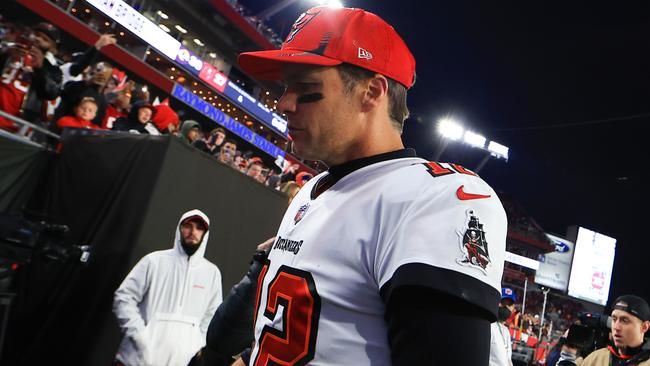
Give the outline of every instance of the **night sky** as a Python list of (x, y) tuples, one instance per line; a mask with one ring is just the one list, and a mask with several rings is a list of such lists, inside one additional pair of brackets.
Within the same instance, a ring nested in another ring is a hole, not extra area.
[[(605, 3), (560, 1), (457, 1), (449, 2), (347, 0), (344, 5), (363, 8), (379, 15), (393, 25), (406, 41), (416, 58), (417, 82), (408, 93), (412, 119), (407, 121), (404, 133), (405, 145), (416, 148), (421, 157), (433, 159), (439, 141), (435, 129), (435, 120), (451, 114), (466, 127), (510, 147), (510, 161), (492, 160), (479, 172), (490, 185), (513, 196), (547, 232), (564, 235), (567, 226), (576, 224), (618, 239), (610, 301), (621, 293), (635, 293), (650, 300), (650, 287), (646, 282), (650, 245), (644, 233), (649, 189), (643, 186), (648, 143), (643, 127), (650, 122), (650, 2), (612, 2)], [(483, 154), (465, 145), (451, 144), (439, 161), (453, 161), (475, 169)], [(300, 1), (272, 17), (268, 24), (284, 36), (295, 18), (310, 6), (308, 1)], [(254, 14), (279, 1), (240, 0)]]

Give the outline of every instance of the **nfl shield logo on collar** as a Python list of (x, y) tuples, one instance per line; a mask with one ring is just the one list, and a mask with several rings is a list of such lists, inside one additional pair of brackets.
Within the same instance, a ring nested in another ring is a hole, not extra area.
[(309, 203), (308, 203), (301, 206), (300, 207), (296, 213), (296, 214), (294, 217), (294, 225), (296, 224), (302, 219), (309, 208)]

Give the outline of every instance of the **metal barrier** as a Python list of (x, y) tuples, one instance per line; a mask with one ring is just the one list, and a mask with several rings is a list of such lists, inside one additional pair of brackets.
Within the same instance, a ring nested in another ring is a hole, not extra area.
[(21, 126), (19, 131), (14, 134), (7, 131), (0, 130), (0, 131), (5, 132), (3, 135), (9, 134), (22, 136), (26, 138), (30, 131), (35, 131), (43, 134), (60, 141), (60, 136), (50, 131), (43, 127), (9, 114), (4, 111), (0, 110), (0, 117), (2, 117), (18, 124)]

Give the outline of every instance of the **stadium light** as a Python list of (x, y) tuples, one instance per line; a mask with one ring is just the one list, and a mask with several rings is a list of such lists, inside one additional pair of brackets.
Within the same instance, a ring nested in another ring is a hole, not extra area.
[(486, 138), (483, 136), (470, 131), (466, 131), (463, 138), (466, 143), (472, 146), (480, 148), (485, 148)]
[(199, 46), (203, 46), (205, 45), (200, 39), (196, 38), (192, 41), (195, 41), (193, 42)]
[(168, 33), (170, 33), (171, 30), (166, 26), (163, 24), (159, 24), (159, 27), (163, 30)]
[(446, 138), (452, 140), (458, 140), (462, 138), (464, 130), (459, 124), (452, 119), (448, 118), (444, 118), (439, 120), (438, 125), (438, 130), (441, 135)]
[(465, 130), (453, 117), (446, 116), (438, 120), (438, 131), (442, 138), (440, 142), (437, 146), (436, 151), (433, 157), (435, 161), (439, 160), (451, 141), (461, 141), (466, 144), (483, 150), (486, 153), (481, 161), (473, 171), (477, 173), (482, 169), (491, 157), (499, 158), (508, 161), (509, 157), (509, 148), (494, 141), (489, 141), (485, 136), (469, 130)]
[(494, 155), (505, 158), (507, 161), (508, 159), (509, 148), (494, 141), (490, 141), (489, 145), (488, 146), (488, 151), (489, 151)]
[(175, 28), (180, 32), (184, 34), (188, 32), (187, 30), (180, 25), (176, 25)]
[(166, 20), (169, 19), (169, 16), (163, 12), (159, 10), (158, 9), (157, 13), (161, 18)]
[(338, 0), (320, 0), (316, 2), (320, 5), (322, 5), (327, 6), (333, 8), (341, 8), (344, 6), (342, 2)]

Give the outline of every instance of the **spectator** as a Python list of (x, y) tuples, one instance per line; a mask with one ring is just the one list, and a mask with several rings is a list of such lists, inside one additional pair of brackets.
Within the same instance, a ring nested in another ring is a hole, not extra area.
[(266, 182), (267, 186), (271, 187), (273, 189), (279, 189), (280, 181), (281, 176), (274, 171), (274, 169), (269, 169), (269, 172), (267, 176)]
[(297, 174), (295, 180), (297, 184), (301, 187), (309, 181), (313, 176), (311, 173), (305, 172), (304, 171)]
[(193, 144), (197, 140), (199, 139), (200, 131), (200, 124), (193, 120), (187, 120), (183, 122), (180, 131), (180, 136), (183, 140), (189, 144)]
[(98, 62), (92, 70), (90, 80), (75, 81), (71, 81), (66, 84), (61, 94), (61, 103), (55, 112), (54, 117), (56, 119), (66, 115), (72, 115), (74, 106), (78, 104), (79, 101), (85, 97), (92, 97), (97, 102), (98, 108), (97, 116), (91, 121), (98, 126), (101, 126), (105, 116), (107, 107), (107, 103), (104, 94), (104, 89), (112, 74), (113, 69), (111, 65), (105, 62)]
[(296, 175), (300, 167), (299, 164), (295, 163), (289, 166), (284, 170), (282, 175), (281, 180), (282, 183), (288, 181), (295, 181), (296, 179)]
[(100, 127), (91, 122), (96, 115), (97, 111), (97, 104), (93, 98), (89, 97), (84, 97), (75, 108), (75, 116), (64, 116), (55, 123), (60, 130), (66, 127), (81, 128), (100, 129)]
[(210, 142), (211, 148), (214, 152), (215, 149), (219, 149), (224, 142), (226, 137), (226, 132), (224, 128), (218, 127), (211, 131), (210, 138), (211, 136)]
[(202, 139), (195, 141), (193, 144), (196, 148), (207, 153), (212, 153), (219, 150), (225, 139), (226, 133), (224, 129), (219, 127), (212, 130), (209, 135)]
[(255, 296), (255, 290), (261, 271), (264, 267), (269, 250), (275, 241), (275, 236), (258, 245), (249, 269), (245, 276), (234, 286), (216, 311), (208, 329), (207, 338), (207, 347), (211, 349), (215, 356), (212, 365), (217, 366), (232, 365), (232, 356), (238, 354), (252, 343), (254, 338), (250, 325), (253, 321), (253, 311), (247, 311), (254, 306)]
[(155, 135), (159, 135), (161, 134), (151, 121), (151, 118), (155, 112), (155, 108), (150, 104), (143, 101), (139, 101), (132, 105), (131, 110), (127, 117), (118, 118), (114, 123), (113, 130), (122, 131), (128, 131), (133, 133), (137, 133)]
[(137, 84), (134, 88), (131, 103), (133, 104), (139, 101), (143, 101), (148, 103), (150, 100), (150, 93), (148, 89), (148, 86), (143, 84)]
[(563, 336), (558, 342), (559, 348), (555, 355), (550, 354), (547, 358), (547, 366), (577, 366), (582, 364), (583, 359), (581, 355), (583, 348), (591, 346), (592, 331), (590, 328), (574, 324), (565, 332)]
[(489, 366), (512, 366), (512, 342), (509, 330), (506, 325), (506, 321), (515, 309), (516, 296), (514, 291), (510, 288), (503, 287), (501, 299), (498, 305), (498, 313), (497, 322), (491, 323), (491, 334), (490, 357)]
[(241, 151), (237, 151), (232, 165), (237, 170), (241, 173), (246, 174), (248, 166), (248, 160), (244, 158), (243, 153), (242, 155)]
[[(44, 113), (47, 101), (55, 99), (59, 94), (61, 86), (61, 75), (55, 55), (60, 38), (60, 33), (54, 26), (48, 23), (39, 23), (30, 30), (23, 31), (16, 38), (16, 42), (5, 44), (0, 51), (0, 64), (2, 75), (2, 79), (0, 83), (0, 109), (10, 114), (38, 124), (43, 124), (46, 120)], [(0, 117), (0, 128), (16, 132), (20, 128), (11, 121)]]
[(116, 361), (126, 366), (149, 365), (187, 365), (200, 357), (200, 353), (205, 344), (207, 330), (213, 315), (222, 300), (221, 274), (217, 266), (204, 258), (209, 235), (209, 218), (200, 210), (191, 210), (182, 215), (177, 226), (173, 248), (149, 253), (136, 264), (115, 292), (113, 309), (124, 336), (116, 356)]
[(112, 95), (108, 95), (107, 97), (109, 101), (106, 111), (105, 116), (102, 122), (102, 128), (108, 129), (112, 129), (116, 119), (127, 117), (130, 107), (131, 91), (128, 87)]
[(258, 160), (251, 159), (251, 161), (248, 165), (247, 172), (246, 170), (246, 175), (253, 178), (258, 181), (264, 183), (266, 177), (263, 173), (263, 165), (261, 161), (261, 160), (262, 159)]
[(234, 158), (236, 153), (237, 145), (236, 141), (229, 139), (223, 143), (220, 149), (217, 157), (219, 161), (225, 164), (230, 165), (234, 162)]
[(117, 41), (113, 34), (102, 34), (97, 40), (94, 45), (82, 53), (78, 53), (73, 56), (73, 60), (60, 66), (63, 76), (63, 85), (69, 81), (81, 81), (83, 77), (82, 73), (87, 70), (94, 61), (103, 47), (117, 43)]
[(301, 188), (296, 182), (292, 181), (288, 181), (281, 184), (279, 190), (284, 193), (288, 196), (288, 204), (292, 204), (291, 203), (293, 199), (300, 189)]

